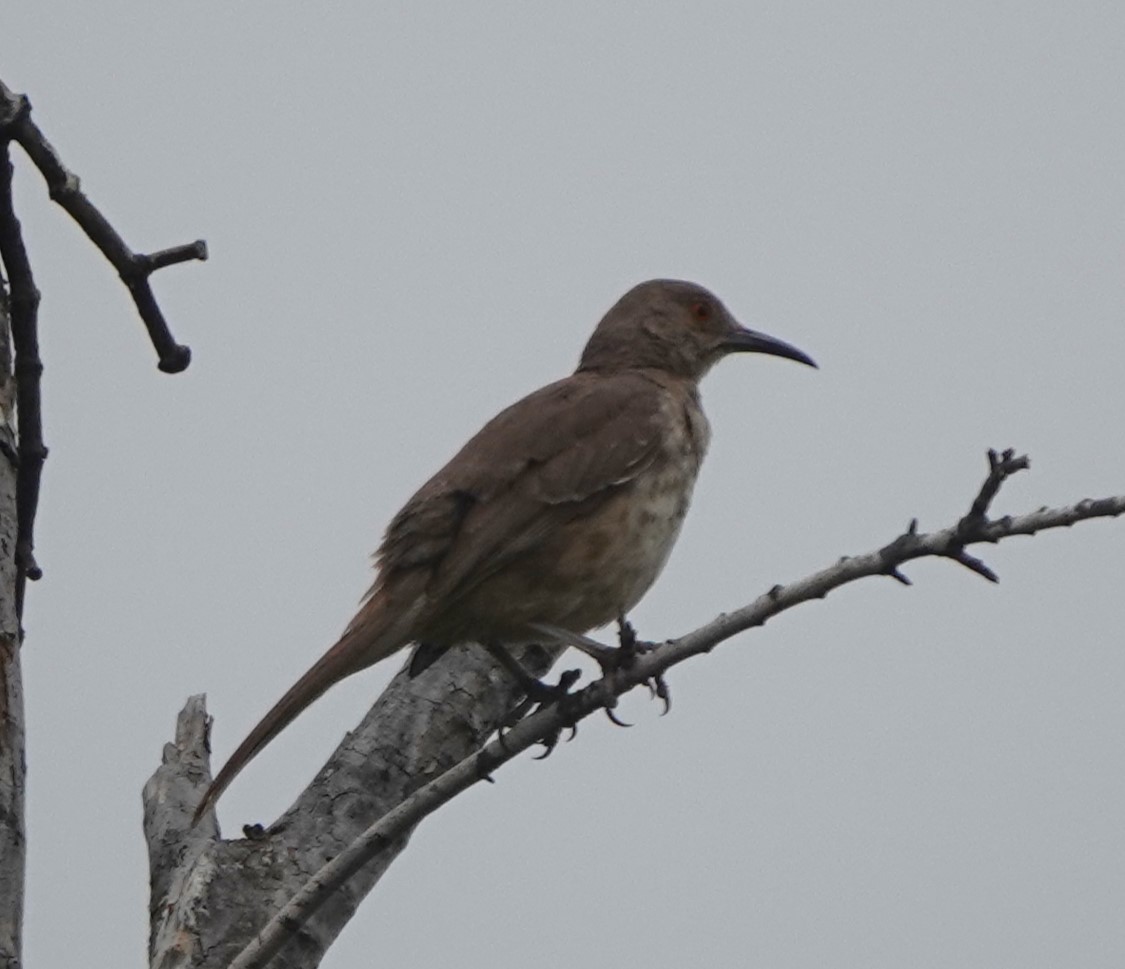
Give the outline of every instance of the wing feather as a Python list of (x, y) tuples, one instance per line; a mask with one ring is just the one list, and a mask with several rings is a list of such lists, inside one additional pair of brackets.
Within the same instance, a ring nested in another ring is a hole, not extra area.
[(377, 556), (383, 581), (401, 570), (428, 567), (434, 571), (427, 592), (447, 602), (463, 594), (519, 556), (536, 547), (556, 524), (589, 510), (638, 475), (651, 463), (660, 449), (660, 416), (664, 390), (640, 374), (603, 375), (579, 374), (542, 388), (498, 414), (458, 454), (411, 498), (389, 526)]

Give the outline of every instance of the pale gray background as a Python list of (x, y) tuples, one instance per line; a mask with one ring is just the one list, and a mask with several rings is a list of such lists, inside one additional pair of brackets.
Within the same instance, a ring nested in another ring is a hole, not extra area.
[[(1026, 449), (1034, 466), (1003, 492), (1000, 513), (1125, 491), (1121, 377), (1125, 348), (1125, 8), (1119, 3), (552, 3), (318, 4), (35, 1), (4, 9), (0, 77), (33, 97), (37, 119), (134, 247), (153, 249), (206, 236), (213, 260), (160, 273), (155, 286), (179, 337), (196, 351), (186, 375), (161, 376), (122, 287), (21, 163), (19, 200), (41, 286), (48, 444), (38, 549), (48, 577), (31, 591), (26, 623), (30, 835), (27, 965), (142, 965), (147, 895), (139, 793), (188, 693), (208, 691), (220, 759), (340, 631), (369, 580), (367, 557), (398, 505), (496, 409), (571, 368), (596, 318), (632, 283), (663, 274), (711, 285), (743, 321), (793, 341), (819, 359), (820, 373), (766, 358), (728, 360), (704, 387), (716, 437), (687, 527), (667, 572), (634, 616), (646, 636), (679, 634), (768, 588), (890, 539), (916, 514), (926, 528), (952, 523), (980, 485), (987, 446)], [(543, 765), (525, 758), (429, 821), (329, 954), (327, 967), (406, 966), (1120, 967), (1125, 961), (1125, 679), (1122, 524), (1100, 523), (987, 550), (1003, 581), (996, 588), (950, 563), (912, 565), (913, 589), (868, 579), (674, 672), (671, 717), (639, 696), (623, 705), (629, 732), (596, 721)], [(332, 692), (245, 773), (220, 806), (226, 830), (282, 811), (393, 671), (388, 664)]]

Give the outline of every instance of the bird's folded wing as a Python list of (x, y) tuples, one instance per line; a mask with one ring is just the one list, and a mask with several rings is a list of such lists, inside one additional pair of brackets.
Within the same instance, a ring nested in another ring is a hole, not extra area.
[(552, 528), (580, 513), (588, 513), (651, 463), (659, 450), (665, 390), (638, 374), (607, 376), (580, 374), (552, 384), (515, 403), (491, 421), (413, 497), (391, 523), (377, 556), (383, 576), (425, 565), (435, 571), (427, 592), (446, 601), (464, 594), (521, 555), (535, 548)]

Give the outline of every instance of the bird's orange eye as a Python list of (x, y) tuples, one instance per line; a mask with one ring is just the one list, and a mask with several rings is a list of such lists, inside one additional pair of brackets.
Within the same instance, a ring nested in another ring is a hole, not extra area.
[(712, 317), (712, 309), (710, 304), (701, 301), (694, 303), (691, 307), (691, 313), (694, 319), (699, 322), (706, 322)]

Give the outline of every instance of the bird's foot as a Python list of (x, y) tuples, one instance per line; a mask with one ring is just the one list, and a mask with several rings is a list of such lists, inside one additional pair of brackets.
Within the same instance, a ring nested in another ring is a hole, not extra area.
[(638, 640), (635, 627), (622, 615), (617, 619), (619, 648), (615, 651), (620, 668), (626, 668), (634, 663), (638, 656), (655, 648), (654, 644)]
[[(558, 744), (561, 734), (561, 728), (542, 738), (539, 742), (544, 748), (542, 753), (535, 756), (531, 759), (542, 760), (550, 756)], [(568, 742), (576, 736), (577, 731), (576, 724), (572, 723), (569, 728), (571, 732), (569, 736), (566, 738)]]
[(549, 684), (529, 675), (526, 680), (521, 680), (519, 686), (524, 694), (523, 698), (504, 719), (501, 725), (502, 730), (511, 728), (527, 716), (551, 705), (563, 703), (570, 694), (571, 688), (581, 676), (581, 671), (572, 669), (563, 672), (556, 684)]
[(534, 629), (549, 636), (558, 643), (576, 648), (595, 660), (601, 668), (604, 676), (630, 667), (638, 656), (655, 648), (654, 644), (638, 640), (634, 628), (623, 616), (618, 621), (619, 629), (619, 647), (607, 646), (587, 636), (553, 625), (538, 623), (531, 624)]
[[(618, 654), (620, 668), (626, 668), (634, 663), (637, 657), (644, 653), (650, 652), (656, 648), (654, 643), (638, 640), (635, 627), (622, 615), (618, 620), (619, 649), (614, 652)], [(658, 674), (647, 681), (652, 699), (662, 699), (664, 706), (661, 716), (666, 715), (671, 709), (670, 691), (662, 674)]]
[[(575, 647), (597, 661), (604, 675), (609, 675), (622, 667), (621, 649), (607, 646), (587, 636), (548, 624), (534, 623), (533, 628), (561, 644)], [(617, 717), (612, 706), (605, 706), (605, 713), (608, 719), (617, 726), (628, 727), (632, 725)]]
[(559, 700), (567, 694), (580, 675), (580, 671), (574, 670), (567, 671), (562, 674), (558, 683), (554, 685), (545, 683), (528, 671), (501, 643), (485, 643), (487, 651), (515, 680), (525, 698), (522, 703), (532, 705), (548, 705)]
[[(622, 615), (618, 620), (618, 636), (619, 646), (615, 648), (603, 644), (589, 637), (553, 625), (540, 623), (532, 624), (535, 630), (562, 644), (575, 647), (595, 660), (601, 669), (603, 676), (608, 676), (631, 667), (639, 656), (656, 648), (654, 643), (638, 640), (634, 626)], [(669, 689), (662, 675), (658, 675), (647, 682), (653, 698), (660, 698), (664, 702), (663, 716), (669, 712), (671, 703)], [(612, 708), (607, 707), (605, 712), (608, 718), (618, 726), (630, 726), (615, 715)]]
[[(570, 691), (581, 675), (580, 670), (569, 670), (562, 673), (557, 684), (552, 685), (533, 678), (520, 686), (525, 690), (524, 699), (504, 718), (498, 730), (498, 739), (503, 747), (505, 733), (526, 717), (534, 714), (547, 707), (558, 704), (561, 709), (573, 695)], [(545, 759), (556, 747), (561, 735), (561, 729), (550, 733), (539, 742), (545, 747), (544, 752), (533, 759)], [(572, 740), (577, 732), (576, 721), (569, 724), (570, 734), (566, 740)]]
[(570, 690), (581, 676), (581, 670), (572, 669), (563, 672), (556, 684), (549, 684), (534, 678), (522, 685), (526, 700), (535, 703), (539, 708), (549, 706), (561, 702), (570, 695)]
[(662, 674), (658, 674), (647, 682), (650, 692), (652, 698), (662, 700), (664, 709), (661, 712), (661, 716), (667, 715), (671, 708), (671, 701), (669, 688)]

